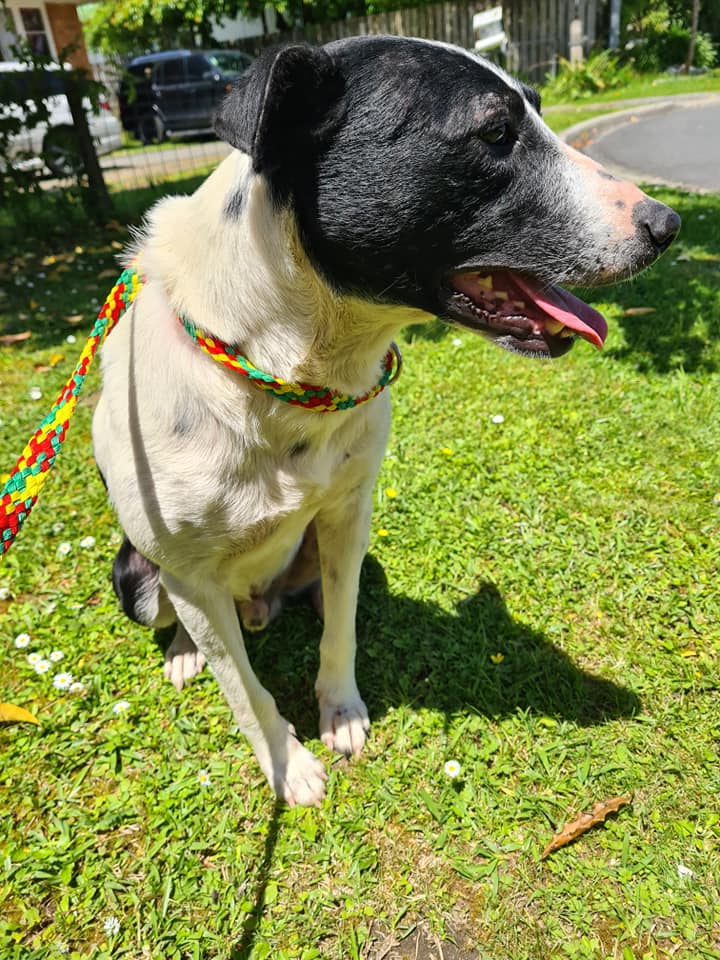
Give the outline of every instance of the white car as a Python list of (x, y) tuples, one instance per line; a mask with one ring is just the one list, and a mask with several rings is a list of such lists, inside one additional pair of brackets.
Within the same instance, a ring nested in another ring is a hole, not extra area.
[[(67, 98), (64, 93), (60, 67), (42, 71), (42, 88), (49, 115), (48, 120), (28, 125), (10, 136), (8, 156), (25, 169), (36, 169), (46, 167), (56, 176), (67, 177), (77, 173), (82, 163), (72, 116)], [(122, 141), (122, 126), (111, 111), (107, 99), (100, 95), (98, 112), (94, 112), (90, 100), (84, 97), (83, 104), (87, 113), (89, 129), (99, 155), (120, 148)], [(35, 87), (26, 63), (2, 61), (0, 65), (0, 83), (4, 88), (9, 82), (19, 101)], [(23, 125), (31, 112), (21, 104), (8, 104), (6, 98), (1, 109), (3, 118), (12, 116), (21, 120)]]

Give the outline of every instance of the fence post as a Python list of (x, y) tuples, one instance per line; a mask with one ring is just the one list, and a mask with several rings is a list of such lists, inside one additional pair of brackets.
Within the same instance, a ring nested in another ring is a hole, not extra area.
[(100, 224), (107, 222), (112, 217), (112, 205), (89, 129), (86, 111), (83, 105), (82, 80), (76, 71), (63, 71), (66, 95), (72, 116), (83, 166), (88, 181), (87, 190), (88, 209), (93, 218)]

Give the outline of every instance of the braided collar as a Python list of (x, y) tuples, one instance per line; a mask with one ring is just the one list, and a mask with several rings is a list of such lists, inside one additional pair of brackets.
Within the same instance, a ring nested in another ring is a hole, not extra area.
[(383, 360), (383, 371), (377, 384), (364, 394), (356, 396), (309, 384), (288, 382), (259, 370), (247, 359), (227, 344), (202, 332), (187, 317), (179, 316), (178, 320), (187, 333), (200, 348), (214, 360), (244, 376), (255, 386), (281, 401), (313, 411), (323, 413), (349, 409), (369, 401), (398, 379), (402, 368), (402, 354), (394, 341)]

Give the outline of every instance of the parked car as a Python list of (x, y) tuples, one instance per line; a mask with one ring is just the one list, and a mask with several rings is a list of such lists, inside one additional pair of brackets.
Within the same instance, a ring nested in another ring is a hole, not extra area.
[[(0, 110), (3, 118), (13, 117), (21, 121), (21, 129), (9, 137), (8, 157), (28, 169), (47, 167), (55, 176), (64, 177), (75, 175), (83, 165), (71, 111), (64, 89), (62, 69), (32, 70), (23, 62), (0, 61), (0, 86), (10, 86), (11, 99), (19, 102), (13, 103), (4, 98)], [(88, 117), (88, 124), (98, 155), (120, 148), (122, 141), (122, 129), (119, 121), (112, 113), (107, 99), (101, 95), (96, 113), (88, 97), (82, 100)], [(42, 95), (48, 111), (48, 119), (32, 124), (32, 107), (24, 107), (21, 102), (26, 98), (31, 101), (38, 93)]]
[(124, 74), (118, 93), (121, 119), (124, 128), (144, 143), (159, 142), (172, 135), (211, 132), (213, 113), (218, 104), (231, 87), (232, 83), (252, 63), (252, 58), (243, 52), (230, 50), (175, 50), (135, 57), (125, 65)]

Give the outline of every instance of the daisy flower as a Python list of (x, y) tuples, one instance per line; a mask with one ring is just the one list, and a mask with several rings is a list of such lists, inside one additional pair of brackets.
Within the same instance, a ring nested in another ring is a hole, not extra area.
[(0, 587), (0, 600), (7, 600), (10, 596), (10, 589), (7, 587)]
[(201, 787), (210, 787), (211, 783), (210, 777), (208, 771), (203, 769), (199, 771), (197, 776), (198, 782)]
[(81, 548), (90, 548), (94, 546), (96, 542), (95, 538), (92, 536), (87, 536), (81, 540), (79, 544)]
[(65, 523), (57, 521), (59, 522), (54, 523), (52, 529), (54, 533), (58, 533), (62, 531), (64, 528), (64, 524)]
[(500, 424), (504, 423), (505, 417), (501, 414), (495, 414), (497, 415), (493, 415), (491, 419), (492, 423), (496, 424)]
[(49, 659), (54, 663), (61, 661), (64, 657), (64, 653), (59, 650), (53, 650), (49, 655)]
[(115, 936), (119, 933), (120, 927), (120, 921), (114, 916), (110, 916), (105, 919), (103, 926), (106, 936), (111, 937)]
[(35, 672), (42, 675), (47, 673), (51, 668), (51, 664), (49, 660), (40, 658), (34, 665)]
[(42, 658), (41, 654), (36, 652), (32, 652), (27, 655), (27, 662), (33, 666), (37, 664)]
[(72, 334), (68, 334), (65, 339), (68, 344), (74, 344), (76, 341), (76, 336)]
[(117, 715), (126, 712), (130, 707), (130, 702), (126, 700), (120, 700), (114, 704), (112, 708), (112, 712)]
[(71, 674), (67, 672), (62, 672), (55, 675), (53, 679), (53, 687), (59, 690), (69, 690), (69, 689), (73, 683), (73, 678)]
[(444, 771), (447, 776), (454, 779), (458, 777), (461, 772), (461, 766), (459, 762), (455, 760), (448, 760), (444, 766)]
[(34, 400), (38, 400), (42, 398), (42, 392), (40, 388), (36, 387), (32, 387), (29, 391), (29, 395), (30, 399)]
[(63, 556), (68, 555), (71, 551), (71, 545), (68, 541), (64, 541), (59, 544), (57, 551), (58, 555)]
[(69, 692), (78, 694), (83, 693), (85, 689), (85, 685), (80, 681), (75, 680), (70, 684), (69, 688)]
[(22, 633), (17, 635), (14, 642), (16, 648), (20, 649), (24, 648), (28, 646), (30, 642), (30, 635), (26, 633)]

